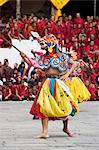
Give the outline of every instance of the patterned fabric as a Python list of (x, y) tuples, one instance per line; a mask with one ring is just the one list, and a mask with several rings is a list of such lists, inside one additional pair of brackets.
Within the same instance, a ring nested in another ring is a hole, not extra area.
[(56, 54), (52, 55), (50, 55), (46, 56), (48, 55), (44, 56), (45, 55), (35, 58), (35, 59), (38, 63), (39, 65), (43, 67), (43, 69), (46, 69), (46, 71), (49, 67), (56, 68), (61, 72), (64, 72), (69, 69), (70, 57), (68, 54), (64, 53), (61, 53), (57, 55)]
[[(63, 87), (61, 82), (61, 85), (60, 82), (59, 84), (60, 79), (51, 78), (47, 78), (43, 84), (39, 92), (38, 96), (35, 101), (37, 101), (36, 107), (35, 111), (36, 110), (35, 114), (37, 114), (40, 118), (47, 117), (52, 117), (57, 118), (66, 117), (70, 115), (73, 116), (74, 116), (76, 112), (77, 113), (79, 112), (78, 105), (79, 104), (75, 103), (71, 97), (72, 93), (71, 95), (69, 95), (70, 91), (67, 90), (69, 90), (67, 86), (66, 87), (64, 83), (63, 83), (64, 85)], [(34, 103), (33, 105), (30, 112), (32, 113), (30, 114), (34, 114)], [(63, 82), (64, 81), (60, 81), (62, 82)]]
[(65, 82), (59, 79), (50, 77), (50, 78), (45, 79), (45, 80), (42, 84), (35, 99), (30, 111), (31, 114), (34, 115), (36, 114), (39, 118), (43, 118), (47, 117), (50, 118), (54, 119), (53, 118), (57, 119), (64, 118), (70, 115), (73, 116), (79, 112), (78, 103), (81, 102), (86, 101), (90, 98), (90, 94), (83, 82), (82, 82), (80, 78), (75, 77), (69, 78), (67, 78)]

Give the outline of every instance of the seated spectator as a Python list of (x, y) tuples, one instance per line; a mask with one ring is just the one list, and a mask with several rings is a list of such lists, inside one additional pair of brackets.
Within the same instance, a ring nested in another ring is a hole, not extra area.
[(16, 95), (19, 101), (20, 100), (24, 100), (28, 98), (29, 97), (28, 84), (26, 82), (22, 81), (16, 86)]
[(2, 45), (0, 46), (5, 47), (9, 47), (10, 48), (11, 47), (8, 42), (12, 43), (11, 42), (11, 39), (9, 35), (9, 32), (10, 28), (9, 23), (8, 25), (7, 23), (5, 28), (1, 30), (1, 36), (2, 34), (1, 38), (3, 39), (3, 37), (4, 37), (9, 41), (7, 42), (3, 40), (2, 42)]
[(22, 33), (23, 33), (24, 40), (25, 39), (29, 39), (29, 35), (28, 28), (28, 24), (25, 24), (25, 26)]
[(25, 67), (25, 63), (23, 62), (22, 61), (18, 68), (18, 72), (22, 73), (21, 74), (22, 79), (26, 74), (26, 70), (27, 71)]
[(88, 87), (88, 89), (91, 94), (91, 98), (89, 99), (93, 100), (97, 100), (97, 93), (96, 95), (97, 89), (94, 84), (91, 83)]
[(11, 94), (11, 90), (9, 86), (9, 82), (5, 82), (7, 83), (2, 87), (2, 98), (5, 102), (5, 100), (10, 100)]
[(12, 38), (15, 39), (19, 39), (20, 35), (19, 36), (19, 31), (17, 23), (15, 23), (13, 28), (10, 29), (8, 35), (9, 33), (9, 36), (12, 40)]
[(21, 72), (17, 72), (16, 79), (17, 84), (18, 83), (22, 81), (22, 77)]
[(99, 46), (95, 45), (94, 41), (90, 41), (90, 44), (86, 47), (86, 51), (89, 57), (92, 58), (94, 55), (93, 51), (94, 53), (97, 49), (98, 51), (98, 47)]

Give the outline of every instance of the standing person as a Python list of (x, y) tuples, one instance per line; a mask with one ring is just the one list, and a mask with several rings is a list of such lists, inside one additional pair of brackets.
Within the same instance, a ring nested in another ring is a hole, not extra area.
[(4, 63), (1, 67), (1, 71), (2, 69), (1, 74), (1, 78), (4, 79), (2, 78), (7, 79), (5, 80), (9, 82), (12, 75), (12, 69), (9, 65), (9, 63), (8, 59), (4, 59)]
[[(75, 64), (70, 58), (69, 55), (60, 53), (57, 52), (56, 38), (51, 35), (48, 37), (47, 35), (46, 39), (44, 36), (44, 40), (46, 44), (46, 54), (43, 55), (39, 58), (38, 63), (43, 67), (42, 71), (40, 68), (39, 71), (42, 72), (43, 72), (43, 78), (42, 83), (39, 89), (33, 104), (31, 108), (30, 113), (33, 115), (37, 114), (40, 119), (41, 117), (42, 127), (42, 133), (37, 137), (42, 138), (47, 138), (49, 137), (48, 130), (48, 122), (49, 118), (60, 119), (64, 120), (63, 122), (64, 128), (63, 126), (63, 131), (69, 135), (67, 136), (72, 136), (72, 134), (69, 129), (68, 122), (68, 117), (69, 115), (73, 116), (79, 112), (78, 103), (73, 97), (73, 96), (70, 89), (69, 88), (62, 80), (65, 80), (73, 71), (78, 65), (77, 61)], [(27, 56), (22, 53), (21, 54), (21, 55), (25, 61), (29, 62), (30, 60)], [(70, 70), (68, 64), (71, 63), (73, 64), (71, 68)]]
[(81, 24), (83, 27), (84, 23), (84, 20), (81, 18), (80, 13), (76, 13), (76, 18), (74, 18), (74, 23), (77, 24)]

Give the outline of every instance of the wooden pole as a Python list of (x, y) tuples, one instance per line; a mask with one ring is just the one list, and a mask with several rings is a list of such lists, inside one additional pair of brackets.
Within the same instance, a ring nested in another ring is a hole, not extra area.
[(96, 16), (96, 0), (94, 0), (94, 19)]
[(20, 12), (21, 8), (21, 0), (16, 0), (16, 16), (20, 16), (21, 14), (21, 10)]

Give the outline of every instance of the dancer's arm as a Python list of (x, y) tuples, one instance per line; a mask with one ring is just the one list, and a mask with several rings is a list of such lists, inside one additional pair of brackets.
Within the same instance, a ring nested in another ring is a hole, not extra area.
[(20, 52), (21, 57), (23, 58), (26, 63), (30, 66), (32, 66), (31, 59), (28, 57), (22, 52)]
[(65, 80), (75, 69), (75, 68), (79, 66), (79, 62), (74, 62), (74, 63), (70, 70), (61, 77), (62, 80)]
[[(64, 76), (63, 75), (67, 74), (68, 70), (64, 71), (66, 72), (60, 73), (60, 76)], [(73, 61), (70, 57), (70, 64), (74, 65), (73, 64), (76, 62), (74, 61)]]
[(21, 57), (23, 58), (25, 62), (30, 66), (28, 67), (34, 66), (34, 67), (42, 69), (42, 66), (41, 66), (34, 60), (30, 58), (25, 54), (22, 52), (20, 52)]

